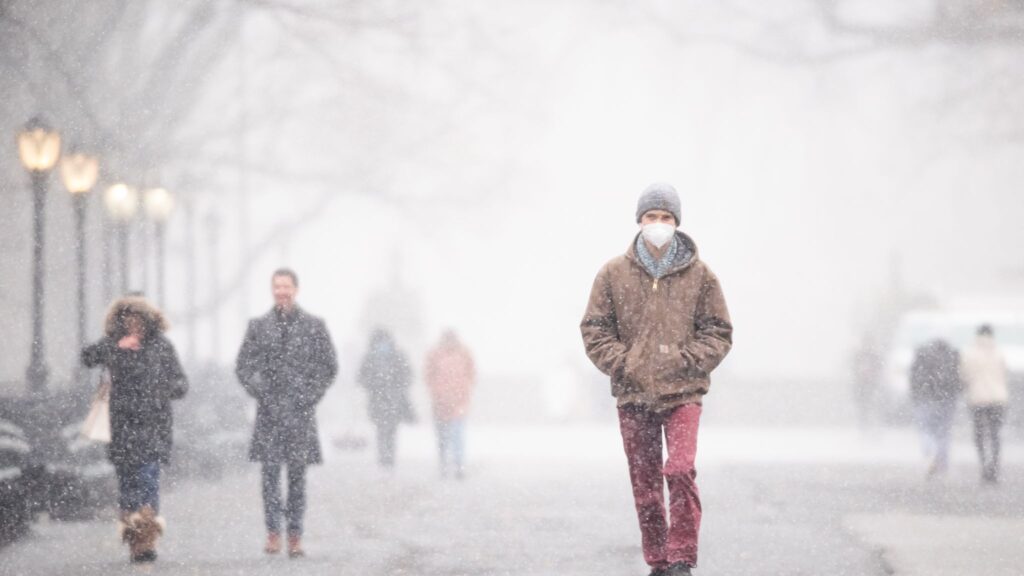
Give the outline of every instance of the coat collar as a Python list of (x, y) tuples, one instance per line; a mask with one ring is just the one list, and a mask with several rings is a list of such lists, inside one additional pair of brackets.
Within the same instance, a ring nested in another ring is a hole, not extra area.
[[(680, 242), (679, 247), (676, 253), (675, 260), (672, 265), (663, 277), (677, 273), (689, 267), (699, 259), (698, 252), (696, 244), (692, 238), (678, 229), (675, 233), (675, 240)], [(636, 244), (640, 237), (640, 232), (634, 238), (626, 252), (626, 258), (647, 272), (636, 253)]]
[[(306, 316), (306, 314), (300, 306), (296, 305), (291, 313), (290, 318), (293, 322), (303, 320)], [(276, 307), (272, 307), (263, 317), (266, 321), (275, 321), (278, 319), (278, 315)]]

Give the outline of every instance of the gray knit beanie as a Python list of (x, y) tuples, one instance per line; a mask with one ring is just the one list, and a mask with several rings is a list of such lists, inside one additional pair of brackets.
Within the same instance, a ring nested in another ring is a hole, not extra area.
[(675, 218), (677, 226), (681, 223), (680, 212), (680, 200), (677, 191), (672, 185), (665, 183), (655, 183), (647, 187), (640, 196), (638, 202), (636, 216), (637, 223), (641, 221), (643, 214), (649, 211), (658, 209), (670, 212)]

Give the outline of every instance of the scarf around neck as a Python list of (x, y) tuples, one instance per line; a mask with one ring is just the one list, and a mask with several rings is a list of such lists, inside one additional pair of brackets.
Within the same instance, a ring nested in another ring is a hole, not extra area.
[(636, 253), (641, 264), (645, 269), (653, 278), (658, 279), (662, 278), (669, 270), (675, 261), (679, 246), (679, 236), (674, 236), (670, 244), (660, 260), (656, 260), (647, 248), (642, 235), (637, 237), (636, 246)]

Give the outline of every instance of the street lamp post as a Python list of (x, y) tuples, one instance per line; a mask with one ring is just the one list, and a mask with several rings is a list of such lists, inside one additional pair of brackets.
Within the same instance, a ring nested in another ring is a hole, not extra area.
[(220, 218), (216, 212), (210, 212), (206, 217), (205, 222), (208, 233), (209, 248), (210, 284), (212, 306), (211, 343), (210, 349), (213, 362), (219, 361), (219, 349), (221, 329), (220, 318), (220, 304), (217, 300), (219, 288), (220, 268), (219, 258)]
[(109, 187), (104, 194), (104, 202), (109, 213), (118, 225), (117, 229), (120, 261), (120, 289), (121, 295), (127, 294), (129, 287), (129, 268), (128, 227), (138, 208), (138, 194), (134, 189), (123, 183), (119, 183)]
[(174, 198), (165, 188), (153, 188), (145, 191), (144, 200), (145, 211), (148, 217), (154, 224), (154, 229), (156, 245), (156, 289), (158, 306), (163, 308), (165, 296), (165, 240), (164, 235), (165, 225), (174, 208)]
[(32, 340), (30, 362), (26, 372), (28, 388), (32, 393), (41, 395), (46, 391), (48, 375), (45, 358), (43, 323), (44, 313), (44, 222), (48, 175), (56, 163), (60, 155), (60, 135), (37, 117), (29, 121), (18, 135), (17, 140), (21, 162), (31, 175), (33, 195), (33, 249)]
[(85, 217), (88, 194), (95, 184), (98, 177), (99, 163), (96, 157), (81, 153), (74, 153), (64, 157), (61, 163), (61, 176), (65, 187), (73, 196), (76, 236), (77, 288), (77, 324), (79, 349), (84, 347), (86, 340), (86, 311), (87, 307), (86, 294), (86, 260)]

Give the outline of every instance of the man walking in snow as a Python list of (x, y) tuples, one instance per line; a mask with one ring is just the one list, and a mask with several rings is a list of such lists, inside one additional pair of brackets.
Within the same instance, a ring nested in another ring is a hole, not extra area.
[[(710, 386), (709, 376), (728, 353), (732, 340), (732, 326), (718, 279), (699, 257), (694, 241), (680, 230), (680, 202), (676, 190), (668, 184), (653, 184), (641, 194), (635, 216), (641, 230), (624, 254), (611, 260), (598, 272), (580, 328), (587, 353), (595, 365), (611, 379), (611, 394), (617, 399), (618, 415), (641, 532), (644, 556), (653, 576), (686, 576), (696, 564), (701, 510), (694, 466), (702, 398)], [(666, 512), (663, 493), (667, 480), (670, 506)], [(667, 442), (668, 459), (663, 461), (662, 434)]]
[[(293, 558), (305, 555), (301, 545), (304, 512), (306, 504), (305, 487), (307, 465), (320, 463), (322, 459), (315, 414), (316, 407), (336, 376), (337, 368), (335, 351), (324, 322), (301, 309), (295, 302), (298, 286), (297, 274), (289, 269), (279, 269), (272, 274), (272, 289), (275, 305), (271, 311), (250, 321), (236, 364), (236, 374), (243, 387), (257, 402), (256, 422), (250, 452), (250, 460), (262, 462), (262, 487), (266, 528), (269, 536), (263, 550), (270, 555), (281, 551), (281, 522), (287, 521), (288, 555)], [(288, 492), (286, 505), (282, 500), (280, 482), (283, 468), (287, 468)]]

